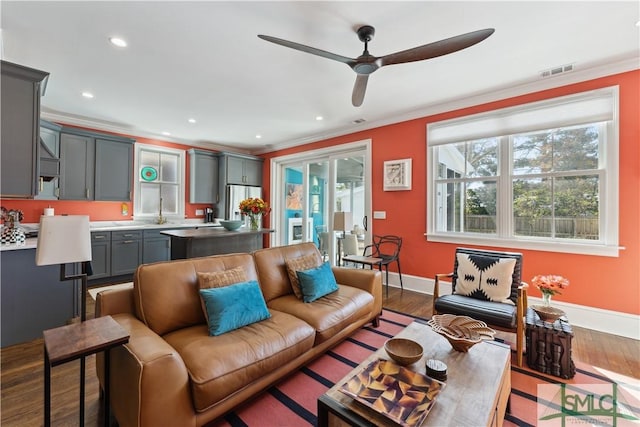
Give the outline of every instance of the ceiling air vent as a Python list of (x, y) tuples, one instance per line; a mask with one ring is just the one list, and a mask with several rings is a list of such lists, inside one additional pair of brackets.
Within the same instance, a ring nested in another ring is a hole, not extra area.
[(360, 119), (356, 119), (352, 121), (352, 124), (361, 124), (365, 122), (366, 120), (362, 118), (358, 118)]
[(571, 71), (573, 71), (575, 65), (571, 64), (555, 67), (551, 69), (542, 71), (540, 76), (544, 78), (554, 76)]

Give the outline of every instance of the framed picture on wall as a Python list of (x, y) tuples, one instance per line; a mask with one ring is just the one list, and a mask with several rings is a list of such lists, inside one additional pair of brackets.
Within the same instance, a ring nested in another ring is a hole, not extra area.
[(287, 183), (286, 186), (287, 191), (286, 198), (286, 209), (295, 210), (302, 210), (303, 194), (303, 188), (302, 184)]
[(407, 159), (384, 161), (383, 180), (384, 178), (383, 187), (384, 191), (394, 191), (411, 190), (411, 165), (412, 159)]

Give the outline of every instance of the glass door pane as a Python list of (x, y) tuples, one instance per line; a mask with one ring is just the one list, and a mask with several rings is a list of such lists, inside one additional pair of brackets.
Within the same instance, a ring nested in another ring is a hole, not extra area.
[(341, 157), (333, 160), (335, 166), (336, 176), (334, 187), (334, 236), (337, 244), (336, 250), (337, 258), (336, 263), (340, 265), (342, 256), (347, 255), (361, 255), (367, 240), (366, 231), (367, 223), (365, 197), (364, 155), (353, 155), (346, 157)]
[(322, 255), (324, 260), (328, 259), (330, 253), (329, 210), (330, 205), (328, 197), (329, 181), (329, 161), (308, 162), (308, 194), (307, 194), (309, 218), (308, 228), (309, 232), (309, 237), (308, 241), (313, 241), (318, 247)]

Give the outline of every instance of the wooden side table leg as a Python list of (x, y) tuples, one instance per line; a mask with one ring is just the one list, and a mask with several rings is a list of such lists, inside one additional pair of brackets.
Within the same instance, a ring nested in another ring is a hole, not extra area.
[(44, 426), (49, 427), (51, 419), (51, 404), (50, 400), (51, 396), (50, 393), (51, 369), (48, 352), (45, 345), (44, 352)]
[(110, 349), (107, 349), (104, 353), (104, 422), (103, 427), (110, 427)]
[(80, 406), (79, 410), (80, 426), (84, 426), (85, 425), (84, 421), (85, 417), (85, 371), (86, 365), (84, 355), (80, 359), (80, 394), (79, 398)]

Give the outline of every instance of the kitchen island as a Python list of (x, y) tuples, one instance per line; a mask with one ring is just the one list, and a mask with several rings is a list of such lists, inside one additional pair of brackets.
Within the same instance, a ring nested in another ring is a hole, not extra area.
[(272, 229), (267, 229), (251, 230), (242, 228), (236, 231), (228, 231), (223, 228), (211, 228), (209, 229), (165, 230), (160, 233), (171, 237), (171, 259), (174, 260), (222, 254), (237, 253), (248, 253), (263, 248), (263, 235), (275, 231)]

